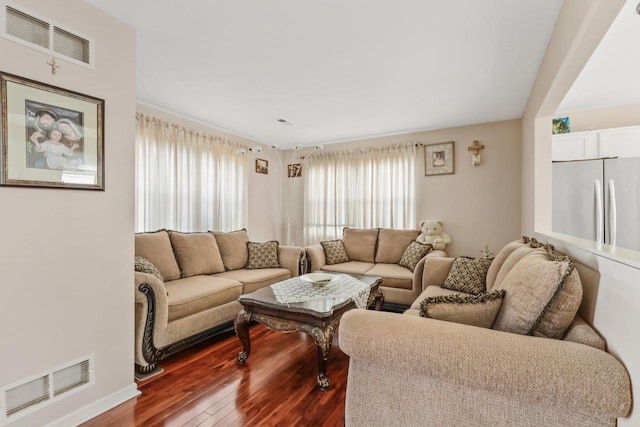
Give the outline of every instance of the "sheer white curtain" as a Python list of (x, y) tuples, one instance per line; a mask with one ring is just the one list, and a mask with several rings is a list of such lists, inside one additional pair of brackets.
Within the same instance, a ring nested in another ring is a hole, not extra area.
[(312, 153), (305, 160), (304, 229), (305, 245), (317, 243), (323, 240), (341, 238), (343, 227), (367, 228), (376, 227), (410, 229), (415, 227), (415, 143), (407, 143), (399, 145), (331, 153)]
[(246, 208), (247, 186), (246, 174), (248, 163), (247, 156), (237, 154), (238, 150), (245, 147), (222, 138), (201, 133), (138, 113), (137, 117), (136, 153), (136, 231), (149, 231), (164, 228), (182, 231), (233, 230), (245, 227), (247, 215)]

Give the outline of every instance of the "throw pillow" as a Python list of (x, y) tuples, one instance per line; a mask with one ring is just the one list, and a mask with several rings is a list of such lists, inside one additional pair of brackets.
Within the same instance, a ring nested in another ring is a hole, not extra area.
[(482, 258), (458, 257), (454, 261), (450, 270), (442, 286), (444, 288), (472, 294), (479, 294), (486, 291), (486, 275), (492, 261), (490, 259)]
[(486, 279), (487, 290), (492, 290), (497, 284), (497, 277), (503, 265), (507, 259), (516, 249), (527, 246), (524, 239), (529, 239), (525, 236), (523, 239), (512, 242), (509, 243), (498, 252), (493, 259), (490, 267), (487, 272)]
[(500, 309), (505, 292), (504, 290), (500, 290), (487, 293), (483, 293), (476, 295), (464, 295), (458, 294), (429, 297), (422, 301), (420, 305), (420, 316), (486, 328), (491, 327)]
[(344, 244), (342, 240), (332, 240), (330, 241), (324, 241), (320, 242), (323, 248), (325, 255), (326, 264), (330, 265), (342, 263), (349, 262), (350, 260), (345, 249)]
[(135, 256), (134, 268), (136, 272), (140, 272), (149, 274), (153, 275), (161, 281), (165, 281), (164, 280), (159, 270), (155, 266), (155, 265), (148, 260), (140, 256)]
[(526, 335), (532, 335), (557, 339), (561, 339), (573, 320), (582, 301), (582, 286), (573, 261), (570, 257), (559, 257), (549, 253), (545, 248), (534, 249), (515, 264), (498, 287), (507, 291), (503, 304), (494, 324), (493, 329)]
[(278, 255), (278, 249), (279, 243), (276, 241), (270, 241), (263, 243), (247, 242), (248, 254), (248, 260), (245, 269), (251, 269), (276, 268), (280, 267)]
[(405, 249), (398, 264), (398, 265), (406, 268), (413, 272), (418, 262), (432, 250), (432, 245), (428, 244), (424, 244), (416, 241), (412, 241)]

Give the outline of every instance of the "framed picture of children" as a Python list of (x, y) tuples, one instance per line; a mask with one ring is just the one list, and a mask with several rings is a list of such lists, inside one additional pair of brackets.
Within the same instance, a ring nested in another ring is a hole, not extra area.
[(454, 173), (454, 141), (425, 145), (425, 176), (435, 175), (452, 174)]
[(0, 168), (0, 184), (5, 185), (79, 189), (104, 190), (104, 100), (0, 72), (0, 97), (2, 102)]

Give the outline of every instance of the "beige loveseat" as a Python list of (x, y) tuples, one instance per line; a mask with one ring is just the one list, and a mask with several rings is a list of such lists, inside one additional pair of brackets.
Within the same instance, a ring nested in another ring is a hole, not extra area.
[[(623, 365), (613, 356), (605, 351), (605, 342), (576, 312), (576, 299), (582, 297), (580, 279), (570, 261), (550, 257), (551, 268), (539, 269), (545, 262), (543, 252), (549, 249), (522, 239), (508, 244), (495, 258), (486, 273), (486, 289), (494, 294), (505, 292), (491, 328), (486, 328), (426, 317), (432, 309), (448, 298), (438, 296), (454, 294), (451, 289), (442, 289), (454, 259), (430, 258), (424, 263), (423, 292), (405, 314), (353, 310), (345, 314), (341, 321), (339, 339), (341, 349), (350, 356), (345, 415), (346, 426), (581, 426), (615, 426), (618, 418), (628, 414), (632, 401), (629, 375)], [(466, 304), (456, 302), (448, 306), (453, 311), (466, 310)], [(549, 299), (539, 301), (541, 305), (526, 302), (546, 293)], [(544, 282), (553, 277), (553, 282), (546, 291)], [(465, 299), (464, 293), (459, 295), (450, 299)], [(558, 334), (560, 339), (544, 337)]]
[(135, 271), (135, 361), (137, 374), (148, 374), (155, 369), (158, 361), (173, 353), (231, 327), (233, 320), (242, 307), (236, 299), (241, 295), (300, 274), (304, 257), (304, 249), (299, 247), (281, 246), (272, 241), (267, 248), (277, 252), (277, 261), (268, 268), (248, 268), (263, 262), (259, 252), (254, 260), (250, 260), (248, 245), (261, 248), (268, 246), (250, 243), (246, 230), (231, 232), (189, 233), (161, 230), (156, 232), (140, 233), (135, 235), (135, 255), (151, 262), (163, 280), (150, 273)]
[[(311, 272), (321, 270), (336, 272), (377, 276), (382, 277), (382, 283), (380, 287), (383, 291), (385, 303), (397, 304), (405, 307), (411, 304), (419, 294), (421, 290), (422, 276), (424, 257), (420, 260), (412, 271), (399, 264), (405, 250), (420, 234), (420, 230), (408, 230), (379, 228), (365, 229), (359, 229), (344, 227), (342, 241), (348, 257), (346, 262), (334, 264), (328, 264), (322, 244), (311, 245), (305, 248), (308, 264), (307, 270)], [(434, 251), (426, 256), (442, 255), (444, 251)]]

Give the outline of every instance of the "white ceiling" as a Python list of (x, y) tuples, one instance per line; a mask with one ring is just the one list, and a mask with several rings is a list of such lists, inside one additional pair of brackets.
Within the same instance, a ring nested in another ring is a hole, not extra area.
[[(167, 0), (86, 0), (137, 29), (137, 96), (138, 100), (280, 148), (321, 143), (517, 118), (521, 117), (563, 0), (317, 0), (312, 2), (301, 0), (192, 0), (179, 3)], [(294, 125), (279, 124), (280, 117)]]
[(640, 102), (640, 15), (635, 11), (639, 0), (628, 0), (623, 8), (585, 66), (558, 108), (558, 112), (566, 112), (630, 104)]

